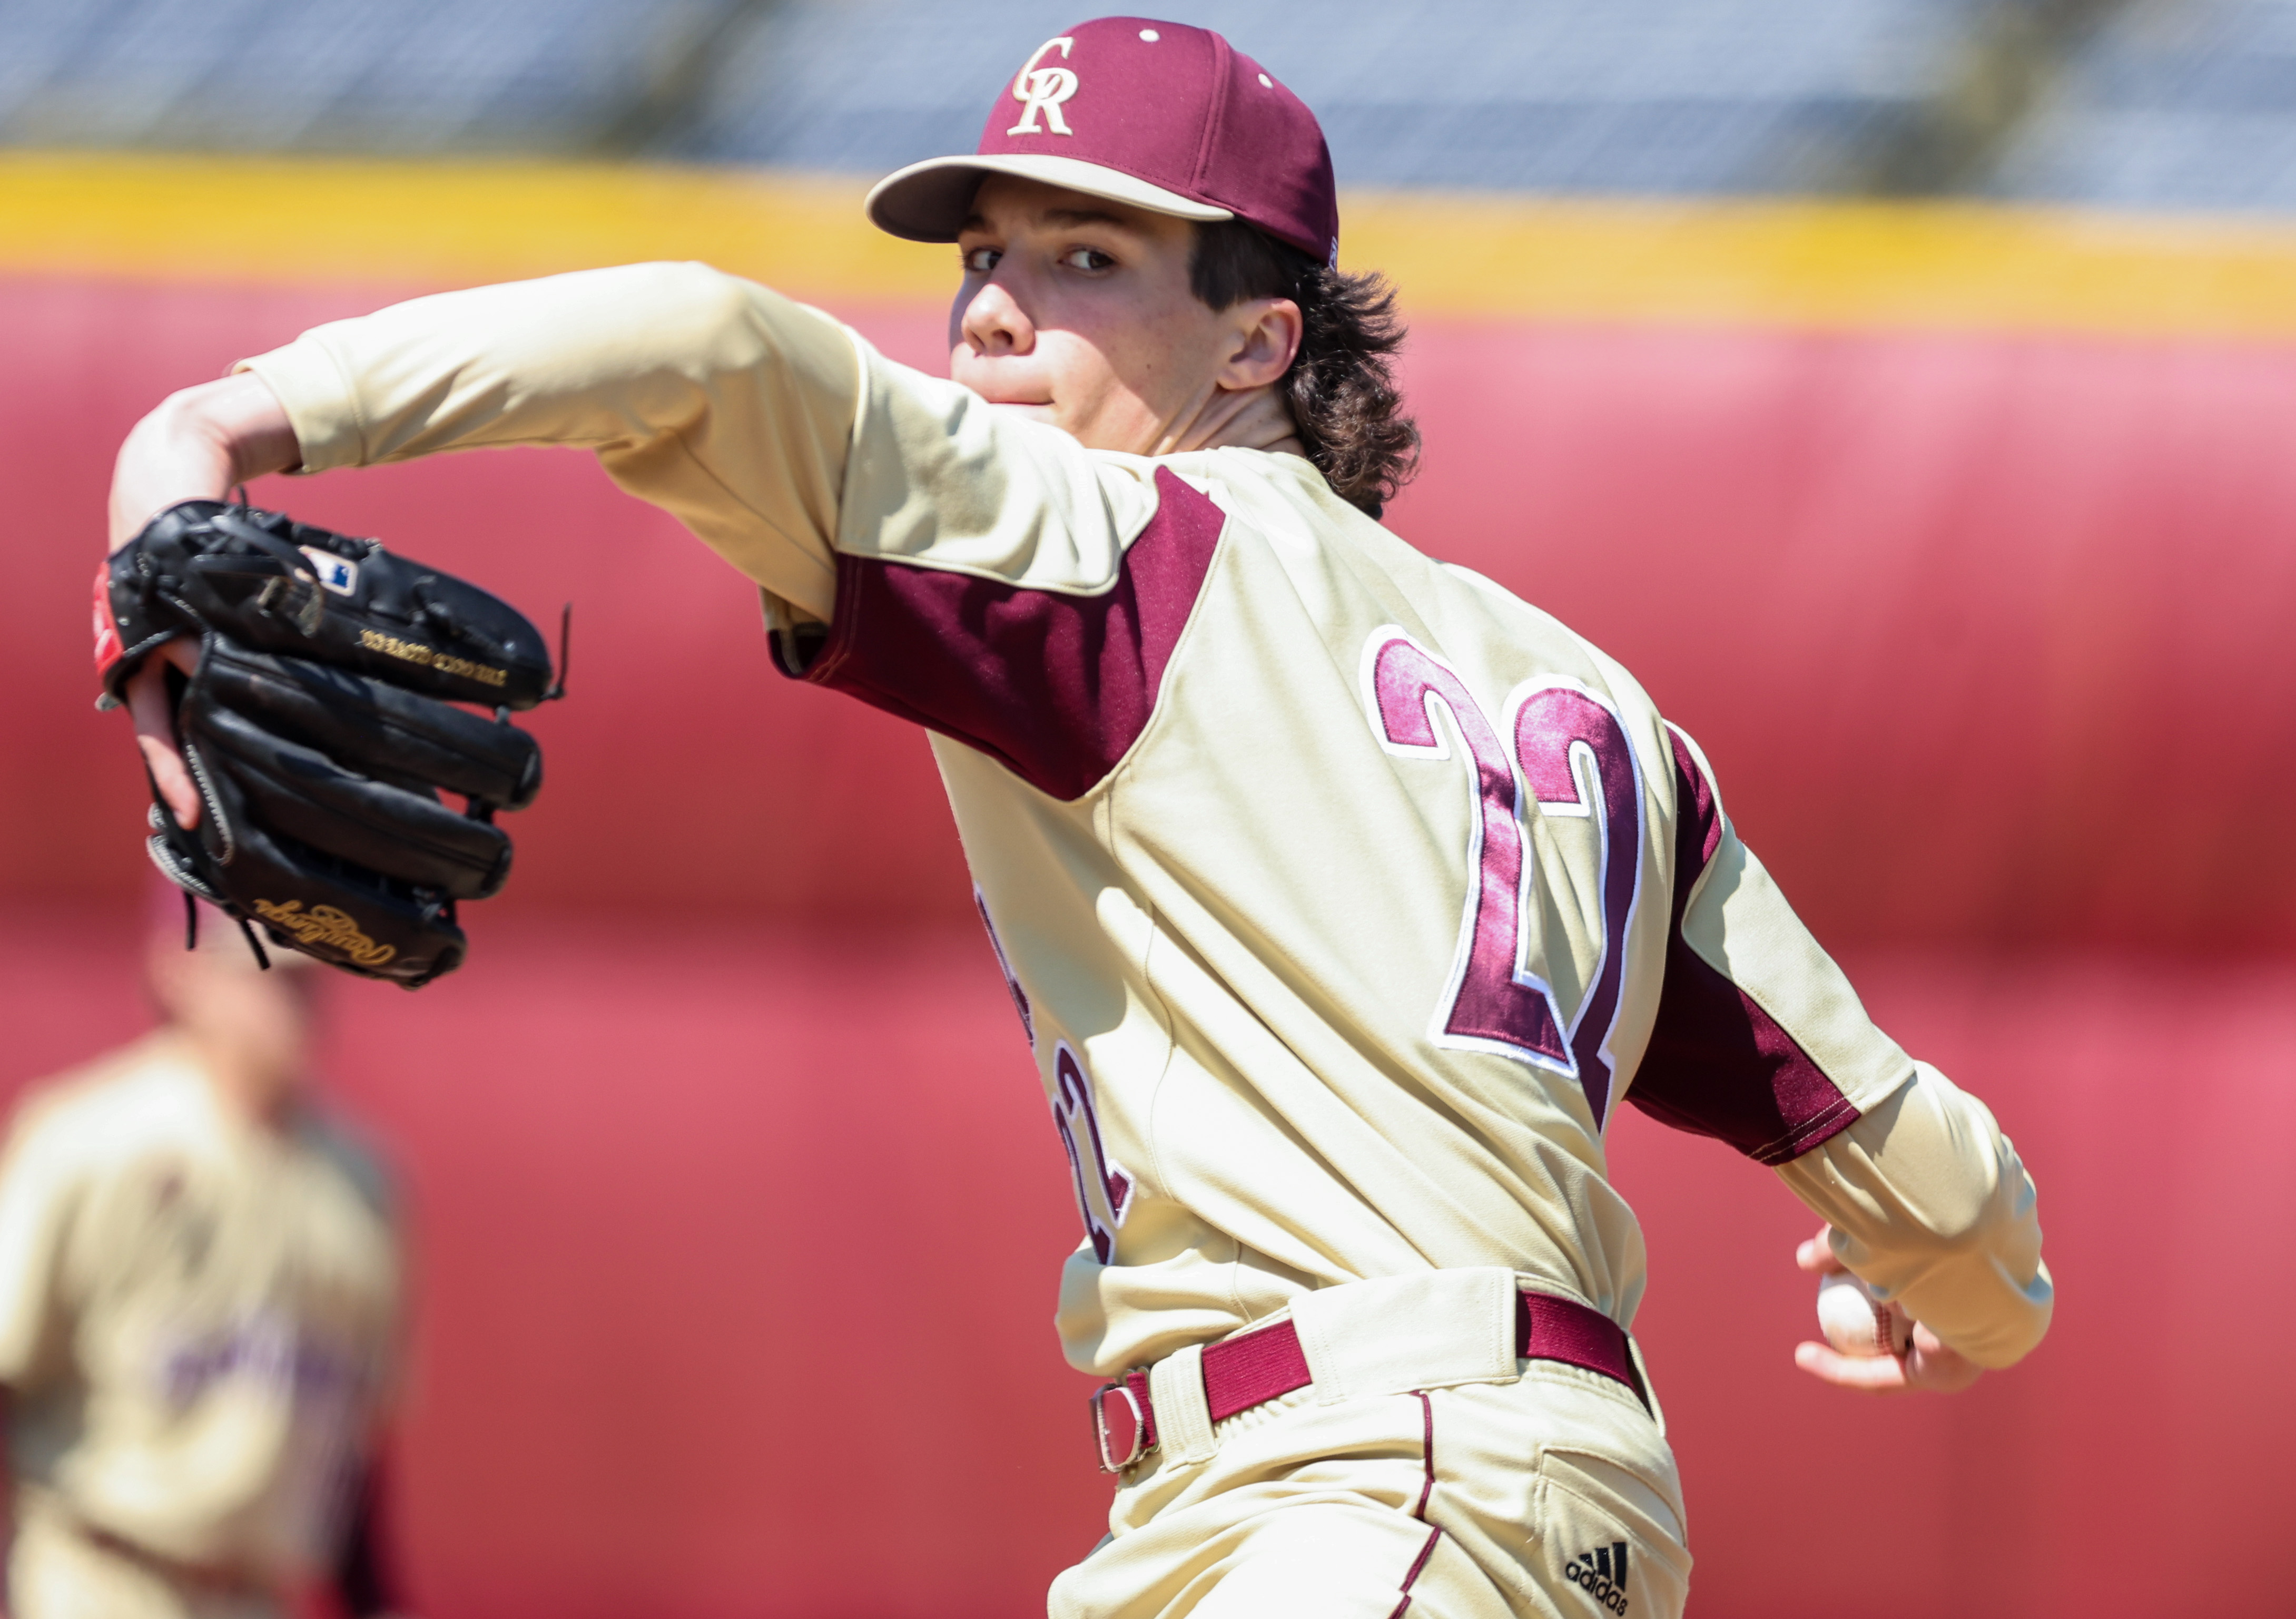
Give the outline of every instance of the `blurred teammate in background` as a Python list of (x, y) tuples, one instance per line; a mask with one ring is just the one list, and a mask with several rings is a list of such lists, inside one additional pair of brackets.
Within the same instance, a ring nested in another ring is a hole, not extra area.
[(261, 972), (236, 927), (203, 906), (199, 948), (185, 950), (179, 925), (155, 933), (147, 958), (148, 983), (165, 1021), (158, 1031), (82, 1068), (35, 1086), (20, 1100), (0, 1171), (0, 1381), (6, 1383), (16, 1533), (7, 1578), (13, 1619), (254, 1619), (285, 1612), (298, 1592), (329, 1583), (358, 1619), (395, 1607), (373, 1541), (373, 1460), (400, 1322), (402, 1258), (378, 1160), (313, 1107), (307, 1090), (316, 979), (304, 957), (279, 952), (277, 971)]

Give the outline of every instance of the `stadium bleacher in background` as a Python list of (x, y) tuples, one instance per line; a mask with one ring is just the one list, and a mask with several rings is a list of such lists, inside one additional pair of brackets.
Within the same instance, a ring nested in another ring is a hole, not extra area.
[(2178, 0), (2132, 9), (2103, 30), (2069, 62), (2051, 98), (2007, 147), (1988, 189), (2005, 196), (2036, 199), (2067, 198), (2112, 207), (2286, 210), (2296, 204), (2296, 6), (2286, 0)]
[[(1285, 0), (1222, 0), (1183, 8), (1186, 19), (1215, 27), (1284, 78), (1324, 119), (1340, 174), (1350, 184), (1673, 192), (1765, 190), (1818, 178), (1830, 155), (1875, 118), (1915, 101), (1954, 43), (1958, 0), (1641, 0), (1595, 6), (1566, 0), (1479, 0), (1421, 8), (1382, 0), (1341, 0), (1308, 11)], [(1022, 0), (993, 21), (924, 0), (880, 0), (860, 7), (816, 0), (789, 6), (758, 35), (692, 135), (697, 151), (711, 157), (865, 172), (972, 144), (980, 127), (982, 89), (1006, 72), (1013, 38), (1046, 37), (1074, 18), (1071, 0)]]
[[(1184, 20), (1218, 27), (1291, 82), (1324, 119), (1343, 180), (1352, 185), (1626, 194), (1942, 194), (2158, 209), (2296, 210), (2296, 0), (1440, 0), (1412, 6), (1384, 0), (1214, 0), (1177, 8)], [(611, 155), (861, 173), (972, 144), (987, 86), (1010, 69), (1020, 42), (1047, 37), (1082, 14), (1070, 0), (0, 0), (0, 142), (19, 146)]]

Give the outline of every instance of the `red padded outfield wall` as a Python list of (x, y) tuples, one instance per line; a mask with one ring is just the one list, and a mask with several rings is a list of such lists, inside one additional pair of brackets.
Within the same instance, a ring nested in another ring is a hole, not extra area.
[[(1928, 305), (1872, 291), (1870, 217), (1798, 216), (1792, 252), (1750, 247), (1742, 216), (1677, 216), (1658, 263), (1641, 224), (1365, 206), (1415, 319), (1406, 375), (1428, 435), (1426, 475), (1392, 514), (1398, 531), (1537, 600), (1619, 655), (1714, 756), (1730, 810), (1895, 1033), (1989, 1097), (2037, 1168), (2063, 1303), (2056, 1333), (2028, 1365), (1957, 1400), (1867, 1403), (1808, 1385), (1788, 1360), (1810, 1305), (1789, 1252), (1810, 1221), (1761, 1170), (1627, 1114), (1613, 1169), (1651, 1227), (1652, 1293), (1639, 1322), (1689, 1479), (1697, 1615), (1823, 1613), (1852, 1587), (1868, 1611), (2136, 1615), (2267, 1610), (2284, 1590), (2274, 1549), (2296, 1417), (2276, 1366), (2296, 1312), (2272, 1289), (2232, 1322), (2222, 1302), (2296, 1261), (2296, 969), (2291, 610), (2296, 610), (2296, 315), (2221, 272), (2264, 250), (2179, 243), (2187, 301), (2157, 296), (2158, 262), (1975, 219), (1944, 256), (1913, 215), (1897, 245), (1940, 267)], [(537, 614), (577, 601), (574, 699), (540, 714), (552, 788), (522, 820), (512, 893), (477, 912), (472, 967), (418, 996), (343, 985), (330, 1071), (405, 1166), (422, 1250), (423, 1299), (398, 1506), (423, 1609), (438, 1615), (980, 1615), (1030, 1611), (1050, 1574), (1091, 1543), (1104, 1496), (1049, 1327), (1054, 1267), (1076, 1236), (1059, 1154), (986, 949), (922, 742), (890, 719), (771, 674), (750, 594), (703, 549), (572, 455), (515, 451), (262, 488), (258, 495), (501, 585)], [(631, 206), (627, 176), (450, 177), (365, 170), (194, 177), (244, 234), (333, 219), (339, 259), (158, 281), (107, 243), (183, 202), (188, 174), (17, 174), (0, 410), (25, 621), (0, 651), (11, 699), (0, 757), (0, 1081), (47, 1072), (141, 1025), (132, 973), (141, 784), (117, 722), (89, 712), (83, 606), (111, 449), (153, 399), (316, 322), (408, 292), (566, 264), (694, 253), (791, 284), (785, 252), (700, 226), (671, 176)], [(834, 283), (805, 286), (902, 359), (938, 363), (938, 275), (842, 234)], [(1612, 259), (1611, 303), (1532, 277), (1460, 288), (1461, 242)], [(591, 235), (505, 251), (499, 238), (537, 193)], [(752, 212), (823, 242), (813, 196), (772, 194)], [(2055, 300), (1971, 294), (2073, 263)]]

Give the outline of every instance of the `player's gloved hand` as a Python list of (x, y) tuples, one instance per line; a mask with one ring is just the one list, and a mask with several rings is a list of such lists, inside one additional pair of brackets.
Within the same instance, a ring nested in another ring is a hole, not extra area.
[[(1854, 1391), (1877, 1394), (1899, 1393), (1915, 1390), (1951, 1393), (1968, 1387), (1980, 1376), (1981, 1368), (1941, 1342), (1927, 1327), (1915, 1322), (1908, 1352), (1901, 1356), (1859, 1357), (1843, 1354), (1820, 1341), (1803, 1341), (1795, 1346), (1796, 1365), (1819, 1380)], [(1798, 1268), (1819, 1276), (1842, 1272), (1847, 1269), (1833, 1253), (1829, 1239), (1831, 1228), (1822, 1226), (1815, 1237), (1800, 1244), (1795, 1252)]]
[[(468, 948), (455, 906), (494, 894), (508, 874), (512, 848), (495, 815), (529, 803), (541, 781), (539, 749), (508, 717), (555, 694), (550, 662), (532, 622), (484, 590), (381, 547), (243, 505), (194, 499), (168, 508), (111, 555), (96, 580), (97, 664), (109, 694), (135, 705), (144, 735), (165, 724), (197, 795), (195, 830), (154, 768), (150, 855), (168, 878), (281, 946), (301, 950), (344, 969), (416, 987), (459, 966)], [(164, 680), (157, 691), (135, 678), (162, 658)], [(468, 800), (460, 811), (441, 801), (442, 791)], [(492, 719), (458, 705), (493, 706)]]

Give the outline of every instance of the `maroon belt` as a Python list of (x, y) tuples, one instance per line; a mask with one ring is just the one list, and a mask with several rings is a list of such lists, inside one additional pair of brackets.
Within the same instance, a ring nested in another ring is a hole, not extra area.
[[(1309, 1385), (1313, 1380), (1296, 1329), (1289, 1319), (1209, 1345), (1201, 1352), (1201, 1368), (1210, 1419), (1214, 1424)], [(1570, 1300), (1518, 1292), (1517, 1352), (1520, 1358), (1556, 1360), (1610, 1377), (1631, 1390), (1647, 1409), (1649, 1401), (1624, 1330), (1600, 1312)], [(1116, 1474), (1132, 1466), (1159, 1443), (1147, 1371), (1141, 1368), (1104, 1385), (1090, 1396), (1095, 1442), (1103, 1470)]]

